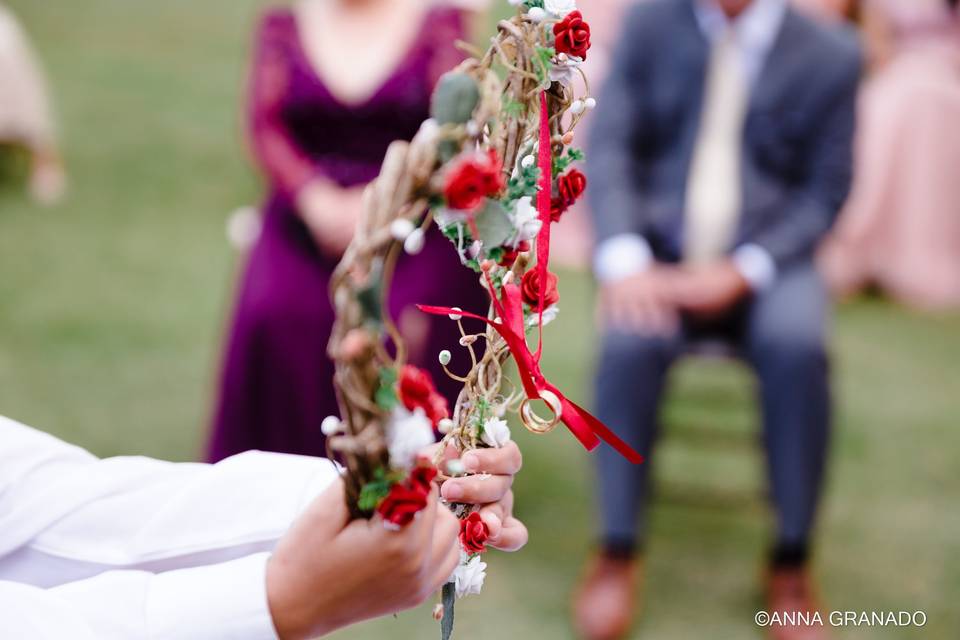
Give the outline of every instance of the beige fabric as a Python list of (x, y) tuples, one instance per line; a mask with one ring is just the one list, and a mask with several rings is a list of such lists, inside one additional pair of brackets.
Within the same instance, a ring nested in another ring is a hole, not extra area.
[(20, 143), (33, 148), (52, 145), (54, 135), (50, 108), (44, 78), (25, 34), (13, 14), (4, 6), (0, 4), (0, 142)]
[(747, 108), (748, 88), (740, 55), (732, 30), (716, 41), (711, 55), (700, 127), (687, 184), (685, 222), (684, 259), (689, 262), (706, 262), (717, 259), (726, 253), (733, 239), (742, 203), (740, 169), (743, 126)]

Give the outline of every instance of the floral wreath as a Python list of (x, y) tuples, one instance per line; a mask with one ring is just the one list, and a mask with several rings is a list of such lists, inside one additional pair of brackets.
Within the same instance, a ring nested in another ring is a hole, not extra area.
[[(571, 165), (584, 157), (572, 144), (577, 123), (596, 104), (581, 66), (590, 47), (590, 29), (572, 0), (508, 0), (518, 10), (512, 18), (500, 21), (485, 53), (477, 52), (441, 78), (431, 99), (431, 114), (410, 142), (394, 141), (388, 148), (379, 176), (365, 190), (359, 227), (330, 281), (336, 318), (327, 352), (336, 363), (334, 382), (341, 414), (322, 421), (330, 451), (344, 461), (347, 503), (355, 519), (380, 514), (386, 527), (404, 527), (426, 506), (432, 482), (466, 474), (458, 460), (451, 461), (438, 473), (437, 465), (448, 443), (460, 450), (503, 446), (511, 437), (504, 415), (516, 410), (523, 425), (533, 433), (547, 433), (563, 422), (588, 450), (605, 440), (635, 464), (643, 459), (589, 413), (566, 398), (541, 372), (542, 328), (558, 314), (558, 277), (549, 271), (550, 228), (585, 191), (586, 177)], [(418, 306), (425, 313), (445, 315), (458, 324), (472, 366), (462, 376), (447, 369), (453, 357), (448, 349), (437, 355), (448, 376), (464, 384), (452, 412), (426, 372), (406, 363), (405, 346), (386, 309), (385, 299), (399, 252), (419, 253), (430, 224), (437, 224), (465, 265), (475, 271), (492, 304), (485, 317), (455, 307)], [(449, 504), (461, 521), (461, 560), (435, 611), (445, 640), (452, 634), (454, 599), (480, 592), (487, 568), (481, 557), (490, 533), (473, 505)], [(434, 442), (436, 430), (444, 440), (433, 466), (418, 465), (415, 454)], [(504, 376), (504, 366), (511, 357), (517, 365), (520, 387)], [(532, 409), (541, 400), (551, 412), (547, 419)], [(467, 331), (464, 319), (480, 322), (481, 332)], [(537, 333), (537, 348), (532, 352), (526, 340), (529, 333)]]

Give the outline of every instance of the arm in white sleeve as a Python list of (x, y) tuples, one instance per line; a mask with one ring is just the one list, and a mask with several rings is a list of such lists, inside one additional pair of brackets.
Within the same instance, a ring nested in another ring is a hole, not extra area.
[(775, 281), (777, 272), (776, 264), (770, 253), (760, 245), (747, 243), (734, 250), (732, 257), (734, 265), (747, 281), (754, 292), (760, 292), (768, 288)]
[(597, 278), (601, 283), (615, 281), (639, 273), (648, 267), (654, 259), (648, 242), (640, 234), (622, 233), (609, 238), (601, 242), (597, 247), (594, 254), (594, 271)]
[[(266, 554), (310, 501), (339, 475), (335, 466), (327, 460), (250, 451), (213, 465), (185, 463), (178, 464), (137, 457), (99, 459), (80, 449), (0, 416), (0, 580), (47, 589), (42, 600), (66, 607), (89, 622), (100, 637), (223, 637), (217, 629), (229, 629), (225, 619), (240, 620), (254, 635), (229, 637), (265, 637), (259, 632), (271, 626), (263, 581)], [(138, 633), (112, 636), (97, 626), (110, 619), (115, 626), (136, 629)], [(109, 606), (109, 616), (102, 616), (103, 606)], [(0, 600), (0, 612), (9, 606)]]
[(171, 571), (158, 574), (135, 570), (109, 571), (94, 577), (45, 589), (26, 584), (0, 581), (0, 631), (6, 637), (36, 640), (127, 640), (137, 638), (156, 640), (275, 640), (277, 636), (269, 611), (265, 582), (266, 562), (270, 554), (261, 553), (219, 564)]

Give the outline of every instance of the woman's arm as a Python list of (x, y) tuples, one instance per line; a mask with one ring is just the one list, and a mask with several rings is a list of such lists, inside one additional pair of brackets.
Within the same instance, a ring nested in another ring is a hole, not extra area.
[(282, 118), (283, 101), (290, 91), (292, 48), (296, 46), (297, 32), (294, 15), (279, 10), (266, 13), (257, 34), (252, 70), (250, 104), (250, 134), (255, 157), (273, 185), (291, 201), (320, 248), (330, 255), (340, 256), (352, 238), (360, 206), (362, 187), (343, 188), (322, 174), (300, 146)]
[(322, 177), (309, 157), (298, 145), (282, 116), (284, 101), (290, 90), (292, 67), (292, 51), (295, 46), (296, 30), (293, 16), (278, 9), (266, 13), (261, 21), (255, 40), (250, 83), (249, 114), (250, 135), (255, 158), (275, 187), (292, 199), (310, 182)]

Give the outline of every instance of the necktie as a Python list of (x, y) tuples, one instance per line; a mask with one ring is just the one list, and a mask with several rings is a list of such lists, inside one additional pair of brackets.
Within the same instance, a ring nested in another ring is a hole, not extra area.
[(748, 90), (742, 63), (732, 29), (728, 28), (725, 34), (714, 43), (710, 58), (705, 97), (695, 149), (687, 184), (685, 220), (684, 260), (693, 263), (707, 262), (718, 259), (725, 254), (734, 238), (742, 202), (740, 168), (743, 126), (747, 108)]

